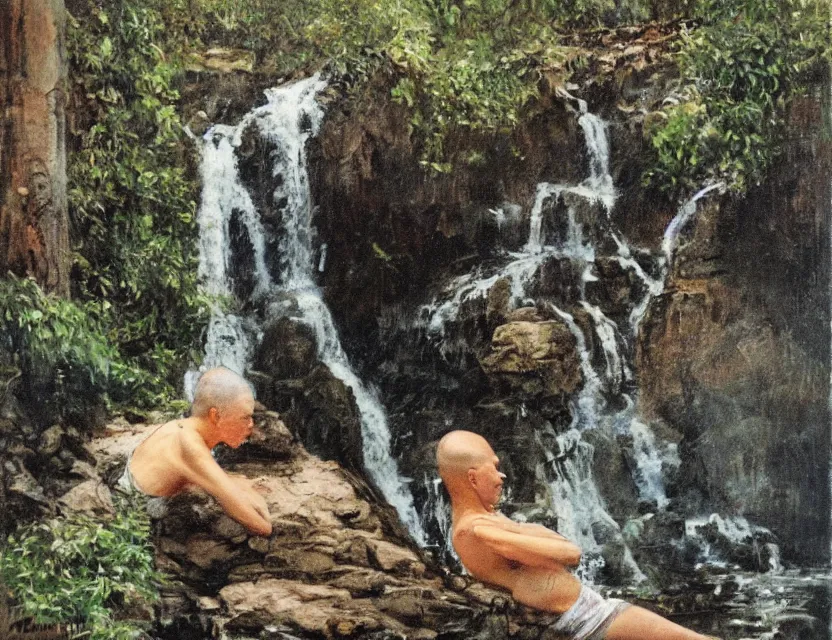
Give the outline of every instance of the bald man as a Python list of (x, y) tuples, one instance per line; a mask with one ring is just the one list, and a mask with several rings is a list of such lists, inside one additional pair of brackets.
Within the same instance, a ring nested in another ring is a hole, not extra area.
[(160, 499), (172, 496), (192, 487), (200, 487), (215, 498), (227, 514), (256, 535), (269, 536), (272, 530), (269, 511), (264, 499), (246, 479), (228, 475), (213, 458), (211, 448), (222, 442), (236, 449), (252, 434), (254, 399), (250, 386), (242, 377), (224, 367), (206, 371), (197, 382), (190, 417), (169, 422), (160, 426), (138, 445), (128, 458), (124, 473), (118, 483), (124, 491), (147, 495), (150, 505), (158, 504)]
[(560, 615), (552, 630), (576, 640), (706, 640), (707, 637), (684, 628), (642, 608), (614, 599), (606, 600), (580, 583), (569, 570), (580, 563), (581, 549), (559, 534), (539, 525), (517, 523), (496, 512), (505, 476), (499, 470), (499, 460), (487, 441), (479, 435), (466, 431), (454, 431), (441, 438), (437, 450), (437, 461), (440, 475), (451, 497), (453, 518), (452, 541), (459, 558), (468, 571), (479, 580), (509, 591), (518, 602), (536, 609)]

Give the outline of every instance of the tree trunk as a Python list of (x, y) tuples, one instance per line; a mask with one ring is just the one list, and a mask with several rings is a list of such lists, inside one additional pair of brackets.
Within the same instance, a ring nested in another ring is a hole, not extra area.
[(65, 96), (67, 69), (65, 50), (65, 17), (64, 0), (0, 0), (0, 278), (8, 271), (33, 277), (46, 290), (68, 296), (70, 260), (66, 187)]

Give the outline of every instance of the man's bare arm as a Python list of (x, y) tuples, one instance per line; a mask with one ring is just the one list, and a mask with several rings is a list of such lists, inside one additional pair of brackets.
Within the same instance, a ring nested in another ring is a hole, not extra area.
[(516, 533), (492, 524), (473, 525), (472, 531), (478, 540), (503, 557), (520, 563), (527, 566), (533, 566), (547, 568), (559, 568), (579, 565), (581, 553), (580, 547), (560, 537), (539, 536)]
[(504, 516), (499, 516), (499, 520), (501, 528), (517, 533), (539, 537), (544, 537), (567, 540), (564, 536), (542, 525), (533, 523), (518, 523)]
[(542, 525), (530, 523), (518, 523), (501, 514), (493, 514), (475, 518), (472, 522), (476, 525), (480, 524), (495, 526), (504, 530), (516, 533), (537, 537), (544, 537), (569, 541), (564, 536)]
[(216, 462), (211, 455), (210, 451), (202, 442), (190, 441), (187, 437), (183, 439), (183, 460), (185, 464), (185, 473), (189, 482), (201, 487), (215, 498), (228, 515), (257, 535), (268, 536), (272, 533), (272, 527), (265, 502), (260, 495), (257, 501), (249, 492), (254, 493), (250, 486), (246, 489), (237, 481), (226, 473)]
[(270, 521), (270, 516), (267, 503), (263, 497), (254, 487), (251, 481), (241, 476), (233, 475), (229, 474), (232, 479), (244, 492), (251, 501), (254, 508), (264, 519)]

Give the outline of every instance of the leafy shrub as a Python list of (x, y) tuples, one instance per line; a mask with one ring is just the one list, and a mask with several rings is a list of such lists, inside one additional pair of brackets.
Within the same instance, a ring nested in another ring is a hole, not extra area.
[(670, 191), (694, 190), (707, 181), (723, 181), (733, 190), (741, 192), (761, 180), (781, 146), (783, 115), (788, 103), (805, 88), (807, 78), (829, 54), (828, 29), (828, 7), (814, 0), (700, 0), (698, 11), (701, 26), (683, 33), (679, 56), (683, 83), (677, 101), (661, 111), (659, 124), (649, 131), (657, 162), (645, 175), (646, 182)]
[[(411, 108), (414, 139), (421, 147), (423, 164), (435, 171), (450, 171), (451, 156), (445, 142), (451, 134), (509, 131), (519, 122), (521, 110), (535, 98), (541, 70), (562, 59), (558, 31), (648, 18), (656, 1), (640, 0), (400, 0), (393, 2), (385, 0), (232, 0), (143, 0), (145, 6), (154, 6), (172, 28), (168, 38), (186, 47), (219, 45), (248, 47), (256, 52), (260, 66), (287, 75), (312, 66), (326, 65), (334, 74), (356, 87), (383, 64), (397, 77), (392, 97)], [(190, 25), (182, 24), (182, 14), (190, 17)]]
[(100, 522), (80, 514), (22, 526), (8, 539), (5, 548), (0, 549), (0, 579), (12, 594), (22, 615), (39, 624), (82, 623), (90, 640), (127, 640), (136, 637), (139, 627), (128, 621), (114, 620), (114, 610), (137, 601), (152, 602), (158, 598), (158, 586), (163, 577), (155, 570), (152, 547), (149, 543), (150, 521), (144, 510), (135, 500), (119, 496), (115, 516), (107, 522)]
[(44, 293), (34, 280), (17, 278), (11, 275), (6, 280), (0, 279), (0, 334), (4, 339), (3, 348), (15, 356), (17, 366), (26, 384), (27, 396), (24, 400), (49, 422), (57, 418), (82, 416), (104, 396), (117, 403), (126, 403), (132, 406), (159, 406), (175, 395), (163, 376), (154, 376), (141, 366), (149, 358), (157, 358), (158, 367), (163, 367), (171, 356), (158, 348), (145, 355), (142, 361), (124, 358), (108, 335), (107, 327), (112, 325), (108, 304), (93, 301), (77, 302)]
[(179, 95), (175, 88), (178, 70), (174, 57), (164, 54), (165, 25), (159, 12), (140, 0), (123, 0), (105, 8), (92, 1), (70, 22), (69, 43), (76, 135), (68, 166), (69, 206), (75, 232), (74, 294), (82, 301), (103, 301), (108, 337), (118, 351), (152, 376), (176, 385), (188, 359), (197, 358), (198, 339), (207, 319), (207, 305), (197, 288), (196, 203), (198, 183), (186, 173), (186, 141), (177, 110)]

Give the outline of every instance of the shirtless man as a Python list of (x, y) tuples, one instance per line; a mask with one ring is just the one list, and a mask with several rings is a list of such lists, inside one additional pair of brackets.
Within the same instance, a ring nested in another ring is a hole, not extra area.
[(201, 375), (196, 387), (190, 417), (169, 422), (156, 429), (130, 454), (119, 486), (126, 491), (143, 493), (152, 501), (177, 494), (193, 486), (200, 487), (215, 498), (227, 514), (256, 535), (269, 536), (272, 530), (269, 511), (264, 499), (245, 478), (229, 476), (214, 460), (210, 449), (222, 442), (236, 449), (252, 434), (254, 399), (250, 386), (242, 377), (225, 368), (215, 368)]
[(453, 431), (440, 440), (437, 451), (439, 473), (451, 497), (453, 518), (452, 541), (457, 554), (468, 571), (479, 580), (510, 591), (515, 600), (532, 608), (561, 615), (552, 629), (575, 640), (705, 640), (707, 637), (684, 628), (642, 608), (614, 599), (606, 600), (580, 583), (568, 569), (579, 565), (581, 549), (560, 535), (540, 525), (516, 523), (495, 511), (505, 476), (498, 470), (499, 460), (486, 440), (479, 435), (466, 431)]

